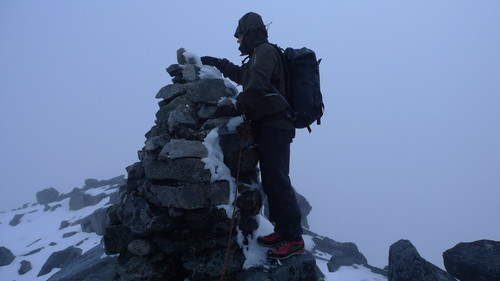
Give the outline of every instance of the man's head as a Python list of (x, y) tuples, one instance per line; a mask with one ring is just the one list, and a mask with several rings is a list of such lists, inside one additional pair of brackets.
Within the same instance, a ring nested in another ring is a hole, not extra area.
[(239, 21), (234, 35), (238, 40), (240, 44), (239, 50), (244, 54), (251, 54), (256, 46), (260, 45), (261, 43), (268, 42), (267, 39), (268, 36), (266, 27), (263, 22), (261, 16), (253, 12), (249, 12), (242, 17)]

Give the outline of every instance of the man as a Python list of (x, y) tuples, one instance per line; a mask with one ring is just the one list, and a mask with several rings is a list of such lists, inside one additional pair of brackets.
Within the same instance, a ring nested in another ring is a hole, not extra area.
[(268, 200), (270, 221), (274, 223), (274, 232), (266, 236), (261, 236), (256, 239), (261, 245), (273, 248), (267, 252), (270, 258), (284, 259), (304, 251), (304, 242), (302, 238), (301, 214), (289, 176), (290, 144), (295, 136), (295, 128), (288, 114), (289, 106), (285, 99), (280, 93), (285, 93), (285, 76), (283, 63), (277, 49), (273, 45), (269, 44), (267, 30), (260, 15), (251, 12), (244, 15), (239, 21), (235, 34), (241, 53), (248, 56), (248, 62), (239, 67), (226, 60), (212, 57), (201, 57), (203, 64), (214, 66), (222, 72), (224, 76), (243, 86), (243, 91), (237, 96), (236, 105), (236, 110), (250, 120), (256, 140), (263, 188)]

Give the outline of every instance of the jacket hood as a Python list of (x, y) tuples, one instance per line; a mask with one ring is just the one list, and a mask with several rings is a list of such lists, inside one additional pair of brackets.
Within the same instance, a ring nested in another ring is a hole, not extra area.
[(264, 24), (261, 16), (254, 12), (250, 12), (246, 14), (239, 20), (238, 25), (234, 34), (235, 38), (243, 37), (243, 41), (239, 49), (243, 54), (251, 54), (254, 48), (262, 43), (267, 42), (268, 35), (267, 30)]

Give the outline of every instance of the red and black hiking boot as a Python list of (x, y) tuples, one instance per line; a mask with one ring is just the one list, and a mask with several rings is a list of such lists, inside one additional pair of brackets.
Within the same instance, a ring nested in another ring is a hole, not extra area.
[(276, 232), (274, 232), (270, 234), (265, 236), (260, 236), (257, 238), (257, 242), (262, 246), (267, 247), (274, 247), (278, 245), (284, 241), (284, 239), (282, 235)]
[(268, 257), (274, 259), (283, 260), (281, 259), (286, 259), (294, 255), (304, 253), (304, 242), (302, 239), (299, 241), (286, 241), (281, 244), (273, 249), (268, 251)]

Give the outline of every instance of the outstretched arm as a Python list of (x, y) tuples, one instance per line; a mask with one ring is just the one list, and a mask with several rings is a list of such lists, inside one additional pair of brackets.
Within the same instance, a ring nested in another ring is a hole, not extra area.
[(230, 62), (226, 59), (222, 59), (208, 56), (203, 56), (205, 57), (201, 57), (201, 60), (204, 65), (210, 65), (215, 67), (226, 77), (238, 84), (242, 85), (246, 82), (244, 81), (245, 73), (245, 69)]

